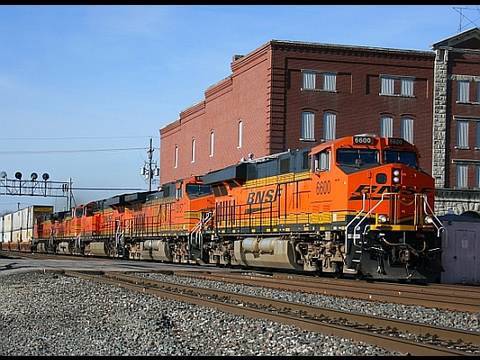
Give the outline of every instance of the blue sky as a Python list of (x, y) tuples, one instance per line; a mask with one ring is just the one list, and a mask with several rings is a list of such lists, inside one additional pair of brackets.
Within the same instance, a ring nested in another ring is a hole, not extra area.
[[(147, 184), (139, 172), (147, 153), (143, 150), (89, 153), (5, 153), (5, 151), (87, 149), (147, 147), (149, 135), (153, 137), (155, 146), (159, 147), (159, 129), (177, 118), (180, 111), (203, 99), (204, 89), (230, 74), (231, 55), (248, 53), (271, 39), (290, 40), (427, 50), (435, 42), (458, 32), (459, 14), (449, 6), (285, 6), (169, 6), (0, 6), (0, 171), (5, 170), (11, 178), (18, 169), (27, 176), (33, 171), (49, 173), (52, 180), (66, 180), (71, 177), (77, 187), (130, 187), (147, 189)], [(34, 204), (50, 204), (63, 207), (63, 200), (0, 195), (0, 211)], [(79, 192), (74, 193), (78, 202), (112, 196), (115, 192)], [(480, 16), (480, 12), (465, 12), (473, 21)], [(158, 159), (158, 149), (153, 156)]]

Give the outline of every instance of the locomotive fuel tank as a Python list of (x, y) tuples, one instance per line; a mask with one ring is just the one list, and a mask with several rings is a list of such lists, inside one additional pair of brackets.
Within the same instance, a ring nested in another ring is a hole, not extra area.
[(234, 242), (234, 256), (240, 265), (256, 267), (275, 268), (298, 270), (304, 269), (296, 261), (296, 256), (293, 242), (289, 240), (278, 237), (258, 238), (252, 237), (248, 237)]

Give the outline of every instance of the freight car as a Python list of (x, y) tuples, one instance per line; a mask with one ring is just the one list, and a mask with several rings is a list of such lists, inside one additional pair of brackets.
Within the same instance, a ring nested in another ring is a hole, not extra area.
[(53, 213), (37, 221), (31, 247), (34, 251), (43, 252), (156, 260), (165, 262), (234, 265), (342, 275), (349, 274), (376, 279), (438, 281), (441, 272), (440, 249), (442, 225), (434, 213), (434, 179), (418, 167), (418, 152), (415, 146), (399, 138), (386, 138), (363, 134), (323, 143), (310, 149), (296, 150), (245, 161), (211, 173), (162, 185), (160, 191), (126, 194), (76, 207), (70, 212)]

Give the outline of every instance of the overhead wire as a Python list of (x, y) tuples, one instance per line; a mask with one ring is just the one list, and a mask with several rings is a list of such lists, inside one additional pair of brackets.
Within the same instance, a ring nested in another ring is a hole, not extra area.
[[(0, 150), (0, 154), (38, 154), (59, 153), (71, 153), (94, 152), (107, 152), (124, 151), (128, 151), (147, 150), (147, 147), (133, 147), (129, 148), (114, 148), (92, 149), (79, 149), (47, 150)], [(159, 150), (159, 148), (154, 148), (155, 150)]]

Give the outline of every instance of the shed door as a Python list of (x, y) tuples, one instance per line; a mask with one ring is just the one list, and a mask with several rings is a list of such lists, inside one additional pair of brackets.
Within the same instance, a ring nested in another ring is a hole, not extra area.
[(476, 275), (475, 246), (476, 248), (475, 237), (475, 232), (470, 230), (457, 230), (455, 235), (456, 241), (457, 266), (459, 277), (458, 281), (471, 283), (475, 282)]

